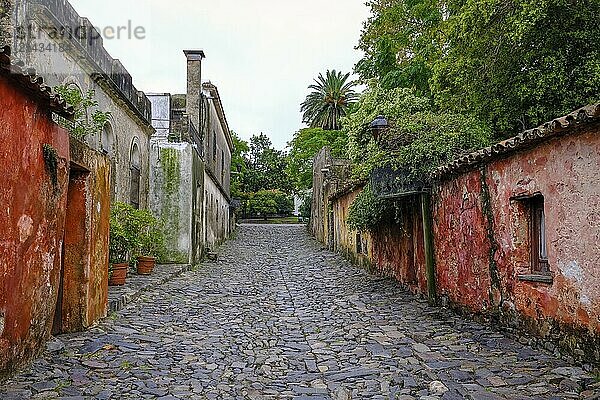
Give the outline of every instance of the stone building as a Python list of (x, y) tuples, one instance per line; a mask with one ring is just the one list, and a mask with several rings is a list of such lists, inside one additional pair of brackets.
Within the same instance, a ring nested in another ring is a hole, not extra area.
[(187, 91), (186, 95), (148, 94), (152, 105), (152, 122), (156, 132), (151, 141), (151, 191), (150, 208), (167, 223), (167, 242), (172, 261), (197, 263), (207, 251), (212, 250), (229, 236), (231, 231), (230, 206), (230, 179), (231, 157), (233, 145), (222, 104), (216, 87), (209, 83), (201, 83), (201, 64), (205, 54), (201, 51), (186, 50), (185, 54), (187, 59)]
[(0, 49), (0, 129), (3, 139), (4, 149), (0, 154), (0, 164), (5, 168), (0, 177), (0, 225), (2, 232), (0, 245), (0, 376), (9, 373), (30, 360), (40, 352), (51, 333), (73, 332), (85, 329), (106, 315), (107, 307), (110, 162), (106, 156), (71, 138), (67, 132), (53, 121), (53, 113), (71, 119), (74, 111), (44, 83), (43, 78), (30, 69), (24, 70), (12, 60), (9, 46)]
[(87, 137), (86, 142), (92, 149), (100, 151), (107, 155), (112, 162), (111, 200), (129, 203), (139, 208), (146, 208), (149, 188), (149, 139), (154, 131), (151, 125), (151, 105), (145, 94), (135, 88), (131, 76), (119, 60), (113, 59), (104, 47), (102, 38), (89, 20), (80, 16), (67, 0), (35, 0), (21, 1), (9, 0), (8, 4), (12, 7), (10, 26), (6, 27), (5, 32), (12, 32), (12, 35), (2, 35), (9, 38), (14, 55), (29, 67), (35, 68), (49, 86), (69, 86), (77, 89), (83, 94), (93, 89), (100, 110), (110, 112), (111, 116), (101, 135)]
[(433, 235), (433, 276), (428, 276), (425, 247), (425, 227), (420, 197), (414, 196), (396, 197), (402, 208), (401, 221), (384, 223), (373, 232), (353, 232), (346, 223), (349, 208), (362, 188), (331, 172), (332, 159), (324, 151), (315, 159), (315, 196), (312, 232), (332, 248), (381, 273), (395, 278), (414, 293), (432, 296), (444, 304), (489, 318), (512, 330), (531, 333), (544, 348), (560, 350), (579, 359), (600, 362), (600, 277), (597, 266), (600, 244), (600, 103), (585, 108), (460, 159), (438, 170), (438, 178), (431, 190), (431, 231)]

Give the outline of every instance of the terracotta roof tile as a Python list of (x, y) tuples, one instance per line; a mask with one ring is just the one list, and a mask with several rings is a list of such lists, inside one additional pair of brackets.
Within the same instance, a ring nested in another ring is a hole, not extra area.
[(49, 107), (53, 111), (64, 118), (71, 119), (75, 113), (72, 106), (68, 105), (66, 101), (58, 94), (53, 92), (52, 88), (46, 85), (43, 78), (37, 74), (36, 70), (32, 68), (26, 68), (22, 62), (11, 59), (11, 50), (8, 45), (0, 49), (0, 73), (7, 76)]
[(600, 122), (600, 102), (599, 103), (583, 107), (567, 115), (548, 122), (536, 128), (525, 131), (516, 136), (456, 159), (452, 162), (437, 169), (434, 175), (440, 178), (445, 176), (463, 172), (475, 166), (522, 149), (530, 148), (552, 137), (570, 133), (592, 122)]

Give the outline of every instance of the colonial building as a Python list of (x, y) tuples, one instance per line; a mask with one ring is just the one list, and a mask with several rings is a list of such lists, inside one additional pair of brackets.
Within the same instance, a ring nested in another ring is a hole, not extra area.
[(90, 90), (94, 91), (99, 110), (111, 112), (110, 119), (99, 136), (86, 136), (86, 142), (91, 148), (102, 152), (108, 156), (112, 164), (111, 200), (129, 203), (140, 208), (146, 208), (149, 188), (149, 139), (152, 134), (150, 102), (143, 92), (137, 90), (133, 84), (131, 76), (119, 60), (113, 59), (104, 47), (102, 38), (89, 20), (80, 16), (67, 0), (17, 1), (12, 0), (7, 2), (12, 8), (12, 19), (1, 21), (5, 29), (4, 39), (8, 40), (15, 56), (28, 66), (34, 68), (50, 88), (60, 85), (74, 88), (85, 94)]
[(74, 111), (45, 84), (43, 78), (30, 69), (24, 70), (10, 56), (10, 47), (0, 48), (0, 129), (5, 149), (0, 154), (0, 164), (4, 170), (0, 177), (0, 225), (1, 229), (0, 256), (0, 376), (10, 372), (32, 359), (40, 352), (51, 333), (81, 331), (106, 316), (107, 308), (110, 161), (106, 156), (71, 138), (69, 133), (55, 123), (52, 117), (53, 113), (71, 119)]
[(233, 145), (221, 100), (217, 88), (210, 83), (201, 83), (201, 64), (205, 54), (201, 51), (187, 50), (186, 54), (188, 70), (186, 95), (148, 94), (152, 104), (152, 122), (156, 132), (151, 141), (151, 209), (167, 223), (167, 240), (171, 261), (195, 263), (228, 237), (231, 231), (230, 204), (230, 173)]
[[(560, 349), (577, 358), (594, 362), (600, 361), (600, 276), (597, 271), (600, 248), (600, 104), (586, 107), (505, 141), (462, 158), (440, 169), (431, 191), (431, 198), (400, 193), (385, 193), (387, 198), (395, 198), (402, 208), (401, 221), (384, 223), (372, 232), (355, 232), (346, 223), (349, 207), (363, 187), (349, 182), (344, 174), (343, 161), (334, 160), (325, 149), (315, 158), (312, 231), (318, 239), (362, 264), (396, 279), (413, 292), (427, 296), (432, 300), (490, 318), (511, 329), (532, 334), (548, 350)], [(433, 249), (428, 249), (427, 236), (432, 238)]]

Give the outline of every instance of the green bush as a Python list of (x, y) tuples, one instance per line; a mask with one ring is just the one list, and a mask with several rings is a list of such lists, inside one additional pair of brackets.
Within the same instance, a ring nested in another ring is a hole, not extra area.
[(165, 245), (164, 224), (159, 220), (148, 210), (138, 210), (128, 204), (117, 202), (111, 206), (110, 230), (110, 263), (117, 263), (132, 262), (139, 256), (147, 256), (160, 258), (165, 253)]

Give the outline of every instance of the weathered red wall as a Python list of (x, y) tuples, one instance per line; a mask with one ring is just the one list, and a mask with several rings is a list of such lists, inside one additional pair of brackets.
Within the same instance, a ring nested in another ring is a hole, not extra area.
[[(506, 323), (516, 324), (531, 331), (539, 337), (555, 340), (571, 352), (592, 360), (600, 360), (600, 220), (600, 131), (597, 124), (589, 126), (587, 131), (555, 138), (533, 148), (490, 163), (480, 169), (465, 173), (458, 177), (440, 184), (435, 190), (434, 223), (438, 290), (452, 302), (476, 312), (497, 312)], [(520, 280), (519, 275), (530, 274), (528, 226), (527, 208), (514, 197), (531, 196), (539, 193), (544, 196), (549, 264), (553, 277), (553, 283), (536, 283)]]
[(107, 314), (108, 297), (108, 248), (110, 201), (110, 160), (77, 140), (72, 139), (70, 151), (71, 155), (71, 173), (67, 206), (68, 213), (65, 228), (65, 253), (62, 304), (62, 313), (61, 332), (75, 332), (83, 330)]
[(372, 240), (372, 251), (373, 265), (376, 270), (385, 275), (394, 277), (413, 292), (423, 294), (427, 293), (427, 279), (426, 274), (421, 210), (417, 199), (405, 199), (401, 204), (402, 209), (400, 222), (390, 221), (371, 234)]
[(482, 185), (480, 171), (474, 171), (442, 184), (436, 189), (433, 210), (437, 293), (447, 297), (452, 302), (464, 306), (472, 311), (484, 311), (499, 303), (498, 296), (491, 291), (490, 257), (491, 245), (488, 237), (487, 222), (482, 199)]
[[(548, 318), (566, 324), (600, 334), (600, 202), (600, 130), (597, 125), (593, 130), (580, 134), (557, 138), (519, 155), (492, 163), (487, 170), (487, 179), (494, 218), (495, 237), (498, 244), (496, 260), (506, 301), (512, 303), (518, 312), (528, 317), (538, 319)], [(517, 280), (516, 275), (528, 273), (528, 257), (518, 251), (519, 225), (515, 217), (518, 205), (510, 198), (520, 195), (531, 195), (539, 192), (545, 197), (546, 229), (550, 268), (555, 280), (552, 285), (528, 283)]]
[[(0, 242), (0, 353), (0, 375), (31, 359), (38, 352), (50, 333), (56, 302), (60, 269), (68, 178), (69, 152), (69, 134), (54, 124), (46, 110), (40, 109), (35, 101), (27, 96), (4, 77), (0, 76), (0, 131), (3, 145), (0, 149), (0, 165), (2, 169), (0, 176), (0, 227), (1, 231)], [(45, 165), (42, 148), (43, 144), (49, 144), (58, 152), (58, 185), (54, 187)]]

